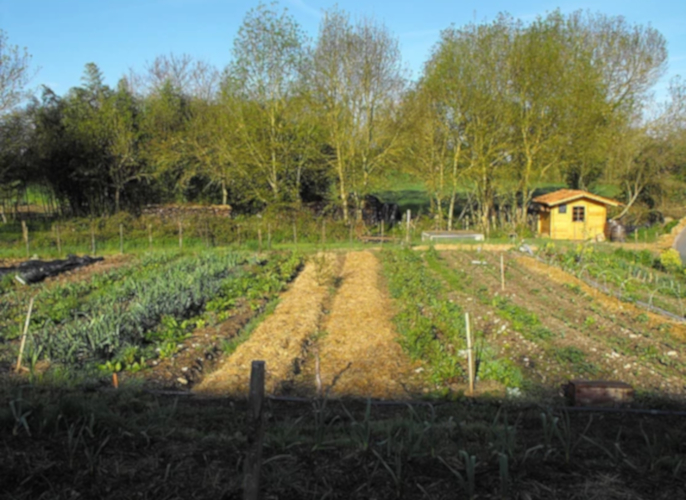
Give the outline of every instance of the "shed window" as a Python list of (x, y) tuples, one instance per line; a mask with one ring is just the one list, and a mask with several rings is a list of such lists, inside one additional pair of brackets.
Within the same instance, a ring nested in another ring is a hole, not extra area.
[(563, 204), (559, 206), (559, 213), (562, 214), (566, 214), (567, 212), (567, 205), (565, 204)]
[(584, 222), (585, 220), (585, 207), (581, 206), (575, 206), (577, 207), (573, 207), (573, 214), (572, 221), (575, 222)]

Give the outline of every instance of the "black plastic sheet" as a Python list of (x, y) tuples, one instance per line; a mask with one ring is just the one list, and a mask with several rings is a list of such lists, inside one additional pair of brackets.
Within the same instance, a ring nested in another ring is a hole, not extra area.
[(102, 257), (94, 257), (86, 256), (80, 257), (73, 255), (69, 255), (67, 259), (47, 261), (35, 260), (31, 260), (23, 262), (17, 266), (9, 267), (0, 267), (0, 278), (8, 274), (16, 274), (17, 280), (24, 284), (29, 284), (41, 282), (46, 278), (50, 277), (104, 260)]

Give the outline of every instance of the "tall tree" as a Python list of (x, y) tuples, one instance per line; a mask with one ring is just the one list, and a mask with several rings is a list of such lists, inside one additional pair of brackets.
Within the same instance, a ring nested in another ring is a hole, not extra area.
[[(299, 110), (295, 103), (302, 79), (305, 62), (305, 36), (297, 23), (285, 10), (279, 13), (264, 5), (260, 5), (247, 14), (235, 40), (233, 51), (234, 60), (228, 69), (224, 92), (232, 97), (233, 102), (230, 111), (234, 113), (238, 133), (243, 150), (242, 164), (251, 170), (248, 175), (253, 178), (255, 196), (263, 203), (286, 201), (298, 199), (299, 193), (289, 181), (293, 176), (289, 173), (298, 167), (292, 162), (296, 152), (300, 146), (295, 126), (299, 118)], [(260, 183), (264, 182), (265, 190), (260, 189)]]
[(26, 97), (25, 88), (33, 76), (30, 66), (31, 57), (26, 49), (21, 49), (15, 45), (10, 45), (8, 39), (7, 35), (4, 31), (0, 30), (0, 115), (8, 111), (20, 103), (23, 98)]
[(361, 19), (353, 25), (345, 12), (334, 9), (325, 14), (320, 26), (319, 34), (313, 55), (310, 83), (313, 98), (319, 112), (331, 151), (329, 161), (338, 178), (338, 195), (346, 221), (349, 216), (349, 199), (351, 195), (359, 204), (360, 196), (369, 188), (370, 180), (400, 147), (396, 118), (399, 104), (406, 85), (397, 41), (384, 26), (370, 19)]

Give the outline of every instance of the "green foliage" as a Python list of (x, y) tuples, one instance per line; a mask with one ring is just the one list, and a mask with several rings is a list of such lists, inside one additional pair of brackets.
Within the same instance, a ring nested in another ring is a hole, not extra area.
[(512, 360), (504, 358), (496, 358), (490, 349), (486, 348), (481, 352), (478, 368), (477, 376), (482, 380), (490, 380), (498, 382), (507, 387), (514, 388), (522, 388), (524, 384), (524, 376), (521, 370)]
[(544, 326), (536, 314), (526, 309), (515, 304), (505, 296), (496, 295), (491, 299), (483, 292), (479, 294), (482, 303), (487, 303), (496, 309), (497, 314), (502, 318), (511, 322), (512, 328), (520, 333), (527, 339), (533, 341), (547, 341), (557, 336)]
[(457, 361), (456, 351), (464, 348), (465, 340), (464, 322), (462, 309), (456, 304), (442, 297), (444, 290), (440, 281), (427, 271), (422, 255), (409, 249), (402, 250), (384, 250), (381, 255), (386, 278), (391, 294), (401, 307), (394, 319), (401, 337), (400, 343), (406, 352), (414, 359), (420, 359), (426, 362), (433, 382), (438, 384), (463, 379), (464, 371)]
[(666, 250), (661, 253), (659, 258), (660, 264), (667, 272), (672, 273), (676, 273), (682, 271), (684, 268), (679, 252), (675, 249), (671, 248)]

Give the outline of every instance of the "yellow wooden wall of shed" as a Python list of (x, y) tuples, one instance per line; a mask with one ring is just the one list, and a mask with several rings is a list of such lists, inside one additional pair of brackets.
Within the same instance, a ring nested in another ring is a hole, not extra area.
[[(605, 235), (605, 230), (607, 213), (606, 206), (587, 199), (581, 199), (567, 204), (567, 212), (563, 214), (559, 213), (559, 206), (552, 207), (550, 213), (550, 228), (549, 233), (543, 230), (546, 224), (541, 224), (543, 218), (539, 214), (539, 233), (543, 236), (549, 236), (553, 239), (561, 239), (576, 240), (594, 238), (601, 234)], [(585, 220), (582, 222), (572, 222), (574, 207), (584, 207), (585, 211)]]

